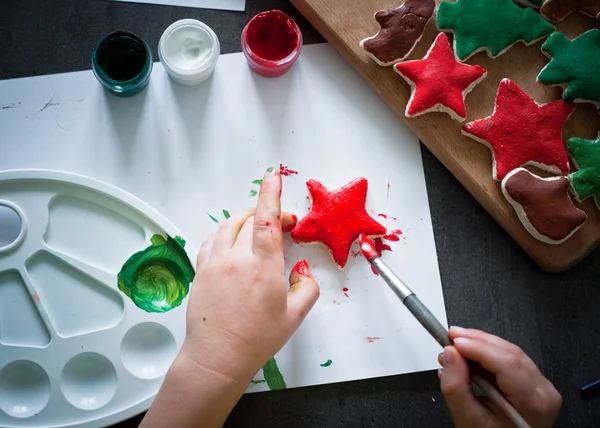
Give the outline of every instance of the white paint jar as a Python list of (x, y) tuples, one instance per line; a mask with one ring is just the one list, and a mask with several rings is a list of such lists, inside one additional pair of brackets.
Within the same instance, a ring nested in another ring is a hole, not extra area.
[(218, 61), (220, 53), (220, 46), (218, 38), (212, 29), (202, 22), (194, 19), (183, 19), (173, 23), (165, 30), (160, 39), (158, 49), (160, 60), (169, 75), (174, 81), (187, 86), (197, 85), (205, 81), (212, 73)]

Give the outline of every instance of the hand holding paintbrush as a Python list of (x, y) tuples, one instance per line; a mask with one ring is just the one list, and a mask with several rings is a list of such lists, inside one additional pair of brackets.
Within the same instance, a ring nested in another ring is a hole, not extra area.
[[(530, 427), (530, 425), (501, 392), (487, 379), (495, 376), (497, 384), (502, 387), (504, 382), (508, 388), (501, 388), (512, 393), (508, 395), (519, 403), (522, 411), (533, 422), (535, 427), (552, 427), (562, 403), (560, 395), (549, 381), (543, 377), (533, 362), (516, 346), (499, 338), (486, 333), (473, 330), (464, 330), (465, 336), (474, 336), (457, 338), (454, 344), (448, 332), (429, 310), (417, 297), (389, 268), (380, 258), (372, 241), (362, 234), (359, 239), (362, 252), (374, 269), (389, 286), (409, 310), (445, 350), (440, 363), (452, 362), (451, 382), (444, 385), (447, 373), (441, 373), (442, 390), (458, 427), (475, 427), (484, 426), (493, 427), (512, 426), (520, 428)], [(484, 407), (475, 397), (468, 379), (469, 374), (472, 381), (487, 395), (493, 406)], [(468, 362), (463, 358), (463, 354), (472, 361)], [(476, 365), (473, 361), (478, 361), (482, 365)], [(486, 372), (483, 367), (487, 368), (491, 373)], [(511, 362), (517, 363), (511, 367)]]

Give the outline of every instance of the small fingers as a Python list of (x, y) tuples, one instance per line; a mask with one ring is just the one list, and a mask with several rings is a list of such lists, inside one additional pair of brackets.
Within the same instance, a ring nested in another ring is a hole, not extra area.
[(525, 353), (516, 345), (510, 343), (510, 347), (499, 346), (492, 342), (479, 338), (470, 338), (461, 336), (454, 339), (454, 345), (463, 356), (468, 359), (479, 363), (488, 371), (495, 375), (513, 373), (516, 377), (524, 371), (532, 371), (539, 372), (533, 363)]
[(473, 338), (480, 339), (505, 350), (509, 351), (513, 350), (517, 346), (512, 343), (498, 336), (476, 329), (466, 329), (461, 327), (453, 326), (449, 330), (449, 335), (452, 340), (458, 337)]
[(308, 264), (305, 260), (300, 260), (293, 268), (290, 274), (290, 288), (288, 292), (288, 310), (292, 317), (292, 326), (293, 330), (297, 329), (308, 313), (312, 309), (320, 294), (320, 288), (310, 272)]
[[(253, 236), (254, 232), (254, 217), (249, 217), (246, 221), (242, 227), (237, 237), (236, 243), (233, 245), (237, 247), (241, 246), (245, 246), (252, 249)], [(297, 222), (297, 216), (286, 212), (281, 212), (281, 226), (282, 232), (287, 232), (292, 230), (296, 226)]]
[(247, 219), (253, 216), (255, 211), (254, 209), (249, 209), (245, 211), (234, 215), (220, 224), (219, 228), (214, 238), (213, 251), (220, 252), (230, 249), (236, 241), (239, 233)]
[(260, 256), (269, 255), (281, 249), (282, 241), (280, 196), (281, 198), (282, 184), (281, 177), (277, 169), (269, 168), (265, 174), (261, 186), (253, 226), (253, 239), (252, 248), (254, 253)]
[[(531, 415), (531, 410), (540, 404), (538, 389), (541, 383), (545, 384), (546, 380), (528, 356), (518, 347), (514, 345), (508, 350), (477, 338), (456, 337), (454, 341), (454, 346), (465, 358), (477, 362), (485, 369), (495, 375), (497, 385), (511, 403), (519, 410), (524, 411), (523, 417)], [(538, 413), (536, 409), (533, 413)]]
[(282, 232), (290, 232), (294, 229), (297, 224), (298, 220), (297, 216), (284, 211), (284, 212), (281, 213), (281, 224)]
[(439, 360), (443, 366), (440, 376), (440, 384), (442, 392), (457, 428), (478, 427), (492, 426), (491, 424), (495, 419), (494, 415), (489, 411), (479, 402), (475, 396), (472, 388), (468, 366), (466, 361), (453, 346), (444, 347), (444, 351)]
[(196, 271), (200, 270), (200, 269), (206, 262), (211, 254), (215, 236), (214, 232), (206, 239), (202, 243), (200, 249), (198, 253), (197, 260)]

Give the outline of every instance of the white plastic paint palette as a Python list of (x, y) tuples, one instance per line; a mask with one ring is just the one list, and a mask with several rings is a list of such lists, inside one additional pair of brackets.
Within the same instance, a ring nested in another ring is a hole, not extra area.
[[(165, 313), (150, 313), (142, 310), (117, 287), (117, 275), (123, 264), (131, 255), (150, 246), (150, 238), (156, 234), (173, 237), (181, 235), (165, 218), (137, 198), (109, 185), (77, 175), (47, 171), (21, 171), (0, 172), (0, 427), (99, 426), (111, 424), (139, 413), (149, 406), (184, 339), (186, 297), (181, 305)], [(190, 262), (195, 260), (194, 252), (187, 243), (185, 249)]]

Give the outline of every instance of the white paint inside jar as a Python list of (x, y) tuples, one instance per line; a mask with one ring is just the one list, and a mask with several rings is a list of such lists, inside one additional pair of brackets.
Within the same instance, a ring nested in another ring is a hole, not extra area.
[(174, 30), (163, 42), (163, 51), (165, 59), (173, 66), (186, 70), (190, 70), (201, 67), (205, 62), (209, 60), (214, 48), (212, 38), (205, 29), (196, 26), (186, 25)]
[(218, 38), (212, 29), (200, 21), (193, 19), (183, 19), (172, 24), (165, 30), (159, 42), (159, 57), (165, 69), (173, 80), (184, 85), (192, 86), (203, 82), (211, 75), (218, 61), (220, 53), (220, 46)]

